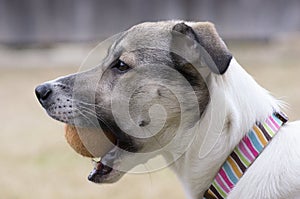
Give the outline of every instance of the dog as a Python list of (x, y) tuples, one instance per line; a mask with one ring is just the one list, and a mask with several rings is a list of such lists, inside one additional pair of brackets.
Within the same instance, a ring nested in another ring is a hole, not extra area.
[[(213, 24), (208, 22), (164, 21), (162, 22), (148, 22), (137, 25), (111, 39), (109, 45), (104, 46), (106, 54), (96, 67), (89, 70), (73, 74), (50, 81), (38, 86), (35, 91), (39, 101), (51, 117), (62, 122), (81, 127), (93, 127), (113, 136), (116, 141), (101, 159), (96, 168), (89, 176), (89, 180), (98, 183), (112, 183), (118, 180), (133, 167), (159, 155), (164, 157), (167, 165), (175, 172), (182, 183), (188, 199), (203, 198), (226, 159), (247, 133), (257, 122), (261, 122), (276, 112), (281, 112), (282, 102), (275, 99), (264, 89), (240, 66), (218, 34)], [(227, 196), (228, 199), (251, 199), (300, 198), (300, 135), (300, 121), (284, 124), (263, 151), (250, 166)]]

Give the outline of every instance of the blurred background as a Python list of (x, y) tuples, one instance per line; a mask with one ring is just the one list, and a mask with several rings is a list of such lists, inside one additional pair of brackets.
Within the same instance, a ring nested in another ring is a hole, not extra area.
[(87, 176), (92, 168), (91, 161), (76, 154), (67, 144), (64, 138), (63, 124), (48, 117), (35, 98), (34, 91), (35, 86), (45, 81), (77, 71), (81, 63), (93, 47), (106, 38), (140, 22), (173, 19), (213, 22), (235, 57), (248, 72), (263, 86), (271, 91), (273, 95), (287, 102), (290, 107), (286, 110), (292, 121), (300, 117), (300, 94), (299, 90), (300, 58), (300, 0), (283, 1), (279, 0), (158, 0), (45, 0), (0, 0), (0, 122), (0, 198), (8, 199), (29, 198), (58, 199), (71, 198), (75, 199), (88, 198), (140, 199), (169, 198), (175, 199), (184, 198), (183, 189), (173, 173), (167, 168), (159, 171), (146, 174), (129, 174), (117, 183), (112, 185), (96, 185), (87, 181)]

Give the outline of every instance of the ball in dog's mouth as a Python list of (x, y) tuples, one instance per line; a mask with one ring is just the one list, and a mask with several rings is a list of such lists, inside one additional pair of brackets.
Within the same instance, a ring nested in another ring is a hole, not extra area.
[[(66, 124), (65, 129), (65, 137), (69, 145), (79, 154), (85, 157), (92, 158), (95, 165), (93, 170), (89, 173), (88, 180), (96, 183), (101, 183), (110, 177), (109, 175), (114, 169), (107, 165), (101, 162), (101, 157), (103, 157), (111, 151), (117, 144), (116, 138), (114, 137), (112, 133), (102, 132), (98, 129), (86, 128), (82, 128), (76, 127), (72, 125)], [(113, 172), (116, 174), (119, 172)]]

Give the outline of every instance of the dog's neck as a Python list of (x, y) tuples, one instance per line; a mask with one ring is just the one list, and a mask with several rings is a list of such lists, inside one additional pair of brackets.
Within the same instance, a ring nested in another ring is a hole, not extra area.
[(222, 164), (242, 138), (252, 127), (256, 121), (262, 121), (274, 112), (279, 110), (279, 102), (274, 99), (266, 90), (259, 86), (247, 72), (233, 58), (230, 64), (228, 71), (223, 75), (210, 74), (208, 82), (208, 87), (210, 91), (211, 100), (200, 122), (196, 138), (191, 146), (181, 158), (173, 164), (173, 168), (182, 182), (190, 199), (199, 198), (209, 186)]

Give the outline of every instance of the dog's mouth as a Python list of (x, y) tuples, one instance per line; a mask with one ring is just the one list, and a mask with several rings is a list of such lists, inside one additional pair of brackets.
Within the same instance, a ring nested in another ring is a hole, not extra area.
[(123, 133), (115, 133), (122, 131), (115, 128), (108, 127), (108, 126), (103, 124), (103, 122), (99, 122), (99, 126), (95, 127), (81, 126), (75, 124), (74, 120), (62, 121), (66, 124), (65, 133), (65, 137), (69, 145), (78, 153), (85, 157), (92, 158), (92, 162), (94, 163), (94, 167), (88, 176), (88, 180), (95, 183), (112, 183), (120, 179), (125, 172), (121, 172), (120, 165), (123, 157), (132, 144), (130, 139)]
[[(116, 138), (115, 144), (113, 148), (109, 150), (100, 158), (93, 158), (92, 160), (94, 163), (94, 167), (92, 171), (90, 173), (88, 177), (88, 180), (95, 183), (112, 183), (117, 181), (127, 172), (123, 169), (130, 169), (131, 167), (132, 166), (126, 167), (124, 167), (123, 160), (123, 159), (129, 151), (134, 152), (132, 151), (136, 150), (136, 146), (133, 145), (130, 140), (126, 140), (118, 138)], [(122, 169), (121, 167), (122, 164)]]
[(93, 182), (95, 182), (97, 178), (102, 177), (105, 175), (107, 175), (113, 171), (113, 170), (114, 169), (109, 166), (103, 164), (100, 160), (98, 161), (97, 162), (94, 158), (93, 160), (95, 164), (95, 168), (93, 169), (88, 177), (89, 180)]
[(95, 165), (93, 170), (90, 173), (88, 177), (88, 180), (94, 183), (112, 183), (118, 180), (119, 172), (120, 171), (116, 170), (109, 166), (101, 162), (101, 160), (97, 161), (94, 159), (93, 158), (94, 165)]
[(126, 138), (119, 135), (124, 134), (121, 132), (117, 134), (114, 132), (120, 132), (115, 129), (114, 131), (105, 125), (101, 125), (101, 130), (97, 128), (98, 133), (102, 130), (108, 139), (106, 142), (110, 142), (110, 146), (109, 148), (101, 146), (102, 154), (93, 153), (91, 150), (90, 152), (94, 158), (92, 158), (92, 162), (94, 163), (94, 167), (88, 176), (88, 180), (92, 182), (100, 184), (101, 183), (112, 183), (117, 181), (126, 173), (120, 169), (123, 158), (127, 155), (123, 154), (127, 152), (133, 147), (129, 147), (132, 145), (131, 141), (128, 137)]
[[(69, 98), (57, 97), (55, 102), (51, 103), (45, 102), (39, 99), (40, 102), (47, 112), (50, 117), (71, 126), (74, 126), (75, 129), (80, 128), (84, 130), (80, 135), (86, 134), (85, 128), (90, 128), (92, 123), (88, 123), (93, 120), (94, 122), (98, 120), (98, 124), (100, 124), (99, 129), (95, 128), (98, 132), (102, 130), (108, 139), (106, 141), (111, 143), (110, 148), (105, 148), (105, 147), (101, 149), (101, 156), (99, 153), (88, 150), (85, 143), (80, 139), (75, 142), (78, 142), (73, 145), (79, 145), (85, 149), (87, 155), (83, 155), (84, 154), (74, 150), (78, 153), (84, 156), (91, 157), (98, 157), (97, 160), (93, 160), (94, 164), (94, 169), (89, 173), (88, 180), (95, 183), (112, 183), (118, 181), (125, 173), (124, 169), (121, 169), (121, 162), (124, 157), (126, 152), (135, 150), (133, 142), (125, 133), (121, 131), (113, 121), (109, 120), (109, 125), (105, 124), (97, 118), (97, 114), (94, 112), (92, 116), (88, 115), (84, 115), (84, 111), (86, 107), (81, 110), (79, 105), (75, 104), (72, 99), (71, 101)], [(101, 144), (98, 144), (94, 139), (87, 136), (86, 139), (87, 143), (91, 143), (96, 144), (98, 148), (101, 148)], [(68, 141), (71, 146), (72, 144)], [(73, 150), (75, 148), (72, 146)]]
[(121, 158), (115, 155), (117, 146), (111, 150), (106, 153), (102, 158), (93, 158), (92, 160), (94, 164), (94, 168), (93, 169), (90, 173), (88, 177), (88, 180), (94, 183), (111, 183), (115, 182), (121, 178), (124, 173), (119, 170), (118, 169), (118, 165), (120, 162), (116, 161)]

